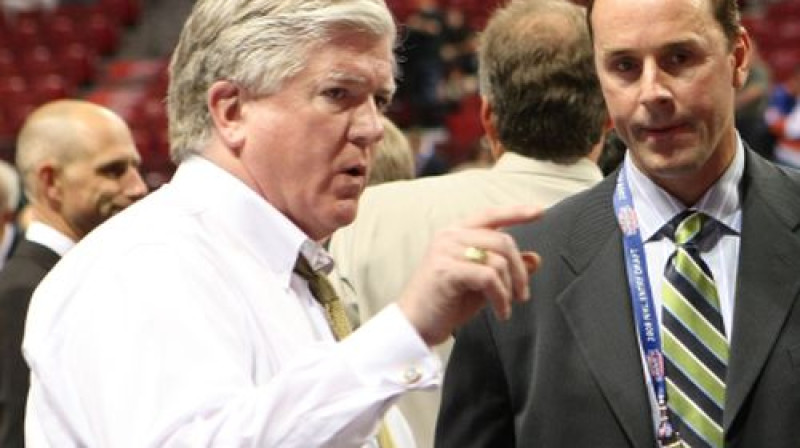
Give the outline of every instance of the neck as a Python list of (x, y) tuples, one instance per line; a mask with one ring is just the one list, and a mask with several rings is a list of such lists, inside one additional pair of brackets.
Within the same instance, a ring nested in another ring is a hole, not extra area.
[(80, 238), (76, 230), (59, 214), (52, 210), (46, 209), (43, 207), (37, 207), (35, 210), (35, 220), (56, 230), (74, 242), (77, 242)]

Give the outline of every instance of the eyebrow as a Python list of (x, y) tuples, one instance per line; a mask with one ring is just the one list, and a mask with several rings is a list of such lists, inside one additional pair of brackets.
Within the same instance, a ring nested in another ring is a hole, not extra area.
[[(689, 46), (693, 47), (698, 45), (698, 39), (689, 37), (687, 37), (682, 39), (665, 43), (655, 48), (657, 53), (666, 50), (672, 50), (682, 48)], [(628, 55), (641, 52), (641, 48), (634, 47), (624, 48), (605, 48), (601, 47), (600, 51), (602, 55), (611, 57)]]
[[(367, 86), (370, 84), (368, 78), (364, 76), (355, 74), (351, 72), (341, 71), (338, 70), (331, 73), (328, 78), (333, 80), (350, 84), (356, 84), (362, 86)], [(393, 79), (389, 86), (382, 86), (377, 89), (378, 93), (385, 95), (393, 96), (396, 90), (396, 85)]]

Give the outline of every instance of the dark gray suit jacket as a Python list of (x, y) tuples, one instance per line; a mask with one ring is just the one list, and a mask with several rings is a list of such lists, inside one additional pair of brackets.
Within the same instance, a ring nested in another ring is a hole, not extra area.
[[(501, 322), (485, 311), (457, 333), (455, 347), (446, 371), (442, 405), (437, 425), (436, 446), (441, 448), (564, 447), (654, 448), (654, 432), (624, 267), (621, 235), (614, 216), (612, 198), (616, 175), (612, 175), (594, 188), (569, 199), (549, 210), (539, 222), (510, 229), (521, 248), (537, 250), (543, 257), (543, 267), (531, 278), (531, 302), (515, 307), (511, 321)], [(800, 447), (800, 259), (800, 175), (786, 173), (748, 150), (742, 187), (743, 222), (724, 423), (726, 447)]]
[(23, 427), (25, 406), (29, 383), (29, 372), (21, 353), (21, 344), (29, 301), (35, 289), (44, 277), (60, 258), (58, 254), (45, 246), (23, 239), (19, 244), (11, 257), (0, 272), (0, 448), (19, 448), (24, 446), (24, 436)]

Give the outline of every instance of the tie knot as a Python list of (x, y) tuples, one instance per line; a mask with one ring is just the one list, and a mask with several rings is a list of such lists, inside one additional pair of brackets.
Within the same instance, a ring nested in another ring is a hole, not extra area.
[(307, 259), (302, 254), (298, 256), (294, 269), (294, 272), (308, 282), (310, 290), (315, 299), (324, 304), (330, 302), (333, 294), (332, 291), (323, 275), (314, 271)]
[(674, 241), (676, 245), (683, 246), (697, 246), (708, 237), (713, 230), (714, 226), (714, 220), (705, 214), (694, 210), (685, 210), (676, 216), (665, 225), (664, 232)]
[(294, 268), (294, 272), (301, 276), (304, 279), (308, 281), (315, 277), (315, 273), (306, 258), (301, 254), (299, 254)]

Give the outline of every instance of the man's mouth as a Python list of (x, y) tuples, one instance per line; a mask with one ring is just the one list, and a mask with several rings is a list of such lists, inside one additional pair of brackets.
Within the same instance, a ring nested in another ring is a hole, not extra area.
[(343, 171), (350, 176), (355, 177), (364, 177), (366, 174), (366, 166), (363, 164), (359, 164), (349, 167)]

